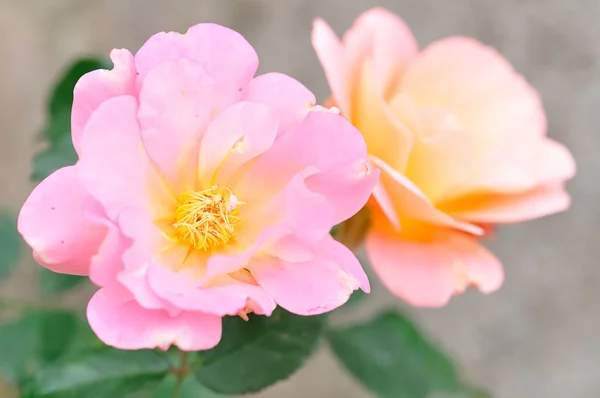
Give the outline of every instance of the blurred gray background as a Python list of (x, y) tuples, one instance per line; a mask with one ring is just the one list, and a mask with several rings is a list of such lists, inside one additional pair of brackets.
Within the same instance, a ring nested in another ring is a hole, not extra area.
[[(469, 35), (498, 48), (529, 81), (541, 91), (550, 121), (549, 135), (565, 143), (573, 152), (578, 164), (578, 176), (568, 185), (574, 199), (570, 212), (517, 226), (501, 228), (489, 244), (505, 264), (506, 282), (502, 290), (487, 297), (473, 291), (455, 299), (442, 310), (409, 310), (423, 327), (459, 360), (469, 379), (493, 391), (496, 398), (600, 398), (600, 200), (600, 129), (597, 122), (600, 109), (600, 3), (596, 0), (215, 0), (0, 0), (0, 206), (18, 209), (32, 187), (28, 180), (31, 157), (38, 148), (33, 141), (43, 122), (44, 105), (49, 86), (67, 63), (80, 55), (107, 54), (114, 46), (136, 50), (153, 33), (164, 30), (185, 31), (188, 26), (204, 21), (218, 22), (241, 32), (256, 48), (261, 60), (261, 71), (280, 71), (296, 77), (325, 100), (328, 88), (309, 41), (312, 19), (320, 15), (341, 34), (362, 11), (379, 4), (399, 13), (411, 26), (421, 45), (451, 34)], [(273, 398), (358, 398), (370, 395), (341, 371), (325, 346), (303, 371), (256, 397)], [(29, 260), (10, 283), (1, 287), (3, 296), (33, 295), (33, 266)], [(375, 292), (366, 308), (358, 308), (349, 318), (368, 317), (380, 307), (400, 304), (375, 283)]]

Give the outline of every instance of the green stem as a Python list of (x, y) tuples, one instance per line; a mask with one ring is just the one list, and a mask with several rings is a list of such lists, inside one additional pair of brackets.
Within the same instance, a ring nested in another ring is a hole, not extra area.
[(175, 373), (177, 377), (177, 381), (173, 393), (172, 398), (179, 398), (183, 382), (189, 371), (188, 366), (188, 353), (185, 351), (181, 351), (181, 363), (180, 368), (175, 369)]

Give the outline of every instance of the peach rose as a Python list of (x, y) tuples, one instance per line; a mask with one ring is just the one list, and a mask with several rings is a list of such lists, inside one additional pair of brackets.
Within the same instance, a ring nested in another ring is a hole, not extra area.
[(372, 226), (366, 237), (366, 249), (376, 272), (390, 291), (415, 306), (442, 306), (455, 294), (473, 284), (486, 293), (498, 289), (503, 281), (503, 271), (499, 260), (476, 241), (490, 224), (521, 222), (565, 210), (571, 201), (563, 186), (575, 173), (575, 162), (566, 147), (546, 137), (546, 119), (539, 95), (511, 66), (499, 53), (471, 38), (451, 37), (433, 43), (421, 51), (409, 29), (400, 18), (383, 9), (373, 9), (363, 14), (340, 41), (325, 22), (316, 20), (313, 33), (313, 44), (327, 76), (332, 92), (332, 103), (364, 134), (372, 164), (382, 169), (381, 178), (368, 205)]

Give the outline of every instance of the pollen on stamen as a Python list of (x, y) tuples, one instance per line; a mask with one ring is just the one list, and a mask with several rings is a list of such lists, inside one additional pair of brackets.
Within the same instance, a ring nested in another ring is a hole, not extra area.
[(236, 229), (242, 223), (239, 214), (239, 207), (241, 203), (230, 189), (217, 186), (213, 186), (202, 191), (187, 191), (180, 195), (175, 215), (176, 222), (173, 224), (179, 240), (190, 245), (196, 249), (207, 251), (226, 244), (232, 237)]

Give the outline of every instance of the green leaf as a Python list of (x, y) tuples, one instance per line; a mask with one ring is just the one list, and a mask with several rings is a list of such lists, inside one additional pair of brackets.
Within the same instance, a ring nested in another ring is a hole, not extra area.
[(379, 397), (386, 398), (426, 398), (432, 393), (458, 393), (464, 391), (464, 386), (454, 366), (448, 357), (426, 339), (412, 323), (398, 312), (387, 312), (367, 323), (330, 331), (328, 335), (329, 342), (336, 356), (352, 375)]
[(365, 293), (361, 290), (357, 290), (352, 293), (352, 294), (349, 299), (344, 306), (340, 307), (341, 308), (349, 308), (353, 307), (358, 304), (362, 303), (367, 298), (367, 294)]
[(33, 169), (31, 179), (35, 181), (41, 181), (58, 169), (66, 166), (75, 164), (77, 160), (77, 155), (73, 147), (70, 134), (66, 134), (61, 137), (56, 139), (56, 143), (36, 155), (33, 160)]
[(38, 269), (38, 275), (41, 291), (46, 296), (61, 294), (74, 288), (87, 280), (87, 278), (79, 276), (68, 275), (56, 273), (40, 266)]
[[(204, 386), (195, 378), (190, 375), (184, 379), (179, 392), (179, 398), (224, 398), (227, 396), (213, 392)], [(177, 383), (177, 376), (172, 374), (172, 375), (167, 376), (155, 390), (151, 397), (154, 398), (162, 398), (171, 397)]]
[(77, 316), (71, 312), (63, 311), (49, 311), (40, 313), (39, 338), (39, 355), (42, 360), (46, 362), (50, 362), (56, 360), (62, 356), (68, 351), (76, 337), (78, 322)]
[(89, 58), (76, 61), (69, 69), (65, 71), (55, 85), (49, 100), (47, 121), (41, 137), (48, 143), (48, 147), (36, 155), (33, 162), (32, 180), (41, 181), (56, 170), (62, 167), (74, 164), (78, 160), (71, 141), (71, 112), (73, 100), (73, 92), (75, 85), (81, 76), (93, 70), (110, 68), (110, 64), (103, 60)]
[(223, 322), (223, 337), (218, 346), (211, 350), (200, 353), (201, 365), (195, 373), (199, 381), (213, 391), (226, 394), (240, 394), (256, 392), (279, 381), (288, 377), (298, 370), (315, 349), (323, 328), (323, 317), (304, 317), (291, 314), (279, 308), (269, 317), (251, 315), (248, 323), (237, 317), (224, 317)]
[(7, 212), (2, 211), (0, 214), (0, 280), (9, 276), (17, 265), (20, 255), (21, 243), (21, 239), (16, 228), (16, 221), (15, 217)]
[(92, 398), (125, 397), (156, 383), (163, 379), (170, 369), (171, 364), (164, 356), (154, 351), (145, 350), (139, 351), (121, 351), (113, 349), (106, 350), (68, 361), (50, 364), (37, 372), (35, 377), (24, 391), (22, 398)]
[(65, 355), (68, 358), (75, 358), (95, 352), (100, 352), (98, 351), (109, 349), (96, 335), (92, 330), (85, 316), (79, 317), (78, 315), (75, 330), (75, 336)]
[(79, 320), (75, 314), (60, 310), (35, 310), (31, 311), (25, 310), (19, 318), (8, 323), (0, 324), (0, 372), (12, 383), (19, 384), (28, 378), (41, 364), (53, 361), (65, 355), (78, 339), (77, 333)]
[(0, 374), (10, 382), (15, 384), (19, 384), (26, 378), (27, 374), (33, 371), (37, 365), (38, 318), (33, 314), (28, 314), (18, 319), (0, 325)]

